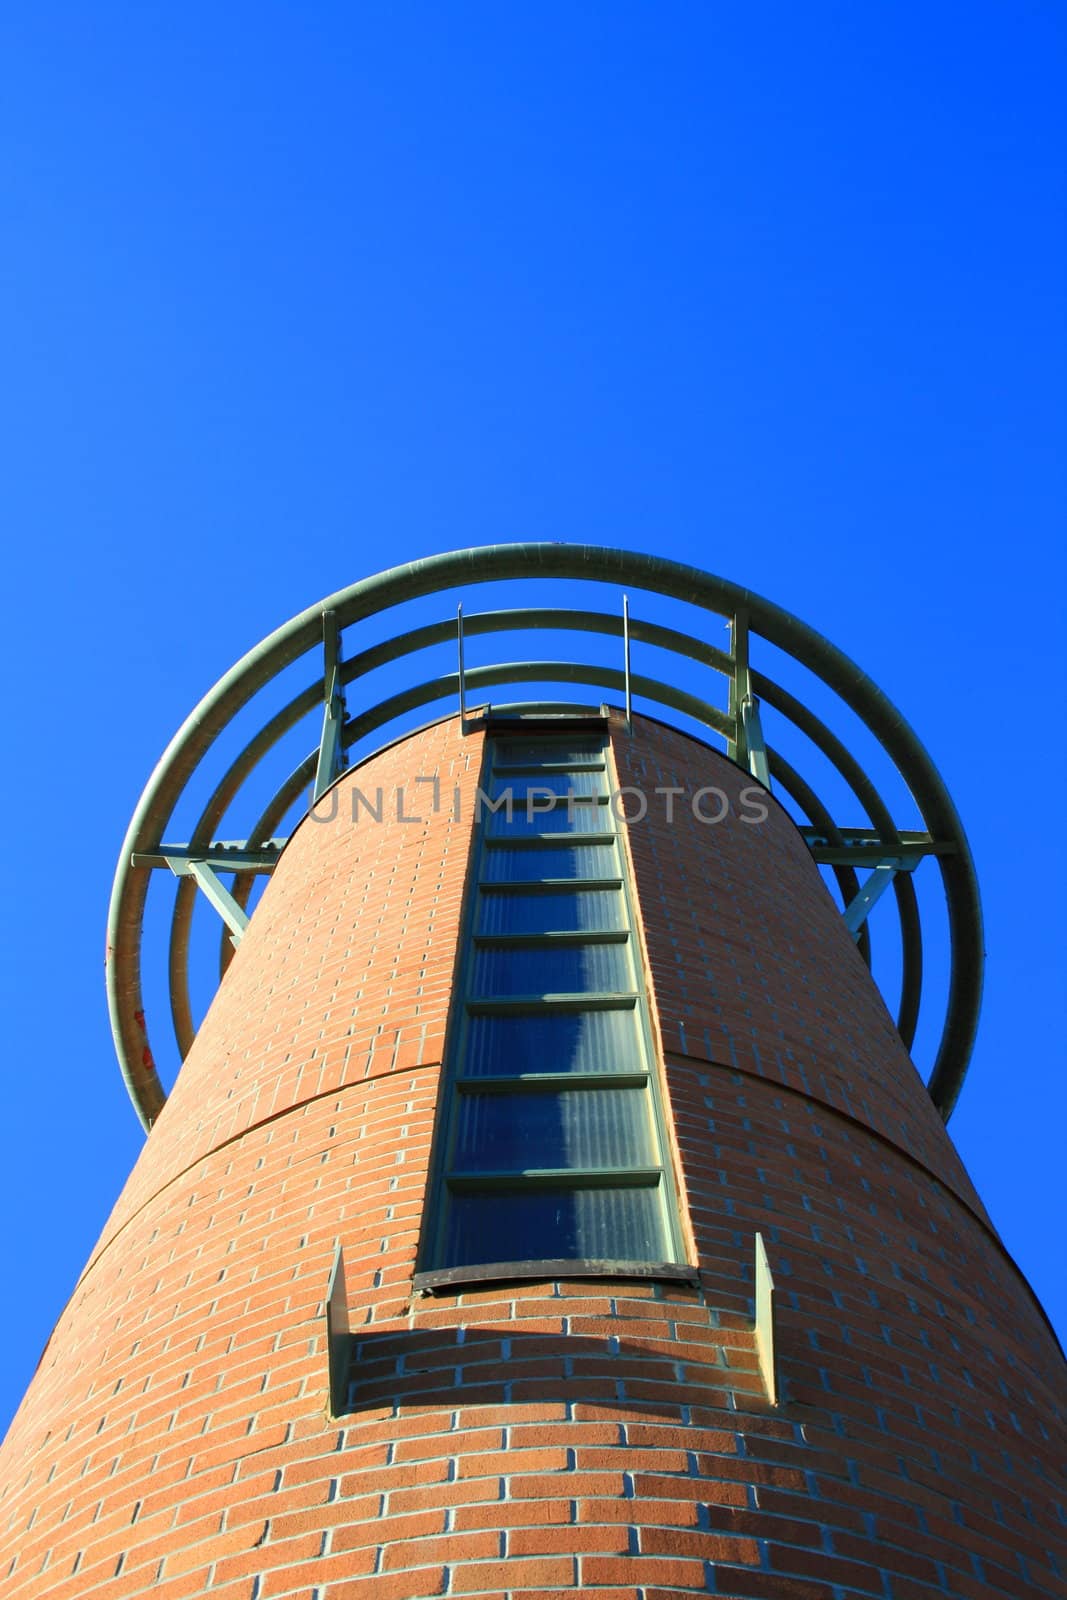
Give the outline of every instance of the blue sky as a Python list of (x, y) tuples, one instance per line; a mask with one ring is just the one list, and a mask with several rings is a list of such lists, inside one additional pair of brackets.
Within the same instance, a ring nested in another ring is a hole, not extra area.
[(544, 538), (648, 549), (715, 570), (774, 598), (834, 639), (894, 698), (936, 757), (971, 836), (984, 898), (990, 968), (979, 1045), (952, 1131), (1002, 1234), (1065, 1335), (1061, 1126), (1065, 1107), (1062, 955), (1064, 738), (1064, 19), (1057, 7), (996, 5), (390, 5), (67, 6), (47, 2), (0, 18), (0, 459), (9, 597), (5, 622), (7, 909), (2, 1205), (7, 1262), (0, 1417), (12, 1410), (142, 1141), (110, 1045), (101, 975), (109, 885), (126, 823), (158, 754), (194, 702), (243, 651), (298, 609), (383, 566), (471, 543)]

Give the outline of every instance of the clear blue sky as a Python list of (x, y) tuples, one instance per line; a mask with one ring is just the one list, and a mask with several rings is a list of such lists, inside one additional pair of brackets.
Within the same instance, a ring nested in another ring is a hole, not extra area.
[(980, 1045), (952, 1131), (998, 1226), (1060, 1329), (1067, 1332), (1062, 1236), (1064, 795), (1064, 13), (1050, 5), (396, 4), (64, 5), (45, 2), (0, 18), (0, 472), (9, 592), (5, 622), (6, 1035), (0, 1207), (5, 1237), (1, 1418), (14, 1406), (141, 1142), (112, 1054), (101, 975), (106, 904), (122, 832), (157, 755), (199, 695), (251, 644), (304, 605), (387, 564), (471, 543), (542, 537), (646, 548), (719, 571), (778, 600), (836, 640), (901, 706), (937, 758), (969, 830), (983, 887), (990, 963)]

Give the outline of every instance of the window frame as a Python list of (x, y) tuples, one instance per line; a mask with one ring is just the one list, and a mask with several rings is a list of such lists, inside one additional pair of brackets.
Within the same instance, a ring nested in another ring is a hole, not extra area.
[[(487, 727), (481, 775), (482, 793), (495, 793), (498, 779), (589, 770), (602, 773), (604, 795), (578, 798), (573, 804), (603, 806), (612, 830), (498, 835), (492, 826), (501, 812), (484, 807), (476, 822), (461, 927), (461, 940), (431, 1153), (426, 1206), (414, 1280), (415, 1290), (432, 1291), (466, 1282), (569, 1276), (609, 1276), (696, 1282), (696, 1269), (689, 1263), (654, 1043), (628, 859), (620, 832), (625, 825), (612, 804), (609, 726), (606, 717), (580, 729), (532, 720), (519, 730)], [(664, 1260), (552, 1257), (456, 1265), (443, 1263), (450, 1195), (625, 1187), (655, 1188)], [(619, 1088), (642, 1096), (655, 1166), (636, 1162), (621, 1166), (513, 1169), (487, 1172), (458, 1169), (452, 1165), (461, 1099), (473, 1093), (523, 1095), (593, 1091)], [(552, 1015), (610, 1009), (634, 1013), (634, 1065), (617, 1069), (480, 1075), (465, 1072), (471, 1023), (478, 1015)], [(480, 951), (487, 949), (571, 947), (610, 943), (626, 949), (628, 991), (570, 991), (558, 994), (491, 995), (474, 991), (473, 978)], [(589, 890), (618, 896), (620, 927), (489, 934), (481, 930), (483, 896), (577, 894)], [(503, 846), (523, 850), (610, 845), (614, 864), (612, 872), (587, 878), (493, 879), (486, 875), (487, 856)], [(503, 753), (507, 739), (534, 742), (596, 737), (601, 749), (591, 757), (542, 762), (509, 760)], [(568, 804), (567, 795), (560, 795), (552, 808)]]

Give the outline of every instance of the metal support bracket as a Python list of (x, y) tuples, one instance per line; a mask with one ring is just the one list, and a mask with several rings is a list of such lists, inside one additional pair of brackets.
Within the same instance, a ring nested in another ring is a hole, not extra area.
[(854, 940), (858, 941), (861, 929), (870, 911), (900, 871), (912, 871), (922, 858), (921, 852), (891, 857), (884, 857), (878, 861), (864, 884), (844, 912), (844, 921)]
[[(844, 865), (857, 867), (874, 864), (886, 858), (887, 845), (876, 829), (840, 829), (833, 843), (826, 834), (813, 827), (800, 827), (800, 832), (817, 863), (829, 865)], [(952, 841), (937, 841), (931, 834), (917, 831), (898, 830), (897, 837), (903, 847), (901, 857), (908, 866), (915, 865), (924, 857), (956, 854), (957, 847)]]
[(742, 719), (741, 708), (746, 697), (750, 695), (749, 664), (748, 613), (739, 609), (729, 621), (731, 645), (730, 654), (732, 666), (728, 686), (728, 716), (732, 732), (727, 741), (727, 756), (736, 762), (743, 763), (745, 758), (745, 732)]
[(340, 635), (335, 612), (325, 611), (323, 615), (324, 671), (324, 716), (314, 783), (313, 804), (318, 800), (344, 768), (342, 732), (346, 709), (340, 674), (341, 652)]
[(624, 594), (622, 603), (623, 609), (624, 676), (625, 688), (625, 709), (627, 733), (632, 735), (632, 703), (630, 657), (630, 626), (628, 596)]
[(752, 691), (749, 652), (749, 616), (747, 610), (738, 609), (730, 621), (732, 670), (729, 681), (728, 718), (734, 733), (727, 740), (727, 755), (746, 769), (767, 789), (772, 788), (759, 708), (761, 703)]
[(749, 693), (743, 699), (740, 708), (744, 750), (749, 771), (767, 790), (771, 788), (769, 769), (759, 709), (760, 701)]
[(202, 859), (186, 857), (167, 857), (167, 864), (176, 876), (191, 876), (230, 929), (231, 942), (236, 948), (249, 922), (249, 916), (220, 881), (212, 867)]
[(762, 1234), (756, 1231), (755, 1238), (754, 1281), (755, 1297), (755, 1339), (757, 1359), (768, 1398), (772, 1405), (777, 1405), (779, 1400), (775, 1356), (774, 1281), (770, 1270)]
[(461, 734), (465, 735), (468, 731), (468, 725), (466, 713), (466, 691), (464, 645), (463, 607), (461, 601), (457, 606), (458, 683), (459, 687), (459, 699), (461, 726)]
[(179, 863), (194, 861), (203, 862), (214, 870), (246, 874), (264, 874), (273, 872), (282, 851), (288, 841), (284, 837), (265, 841), (254, 849), (249, 849), (244, 842), (214, 841), (209, 845), (195, 850), (184, 844), (161, 843), (154, 851), (132, 853), (131, 866), (155, 868), (169, 867), (177, 872)]

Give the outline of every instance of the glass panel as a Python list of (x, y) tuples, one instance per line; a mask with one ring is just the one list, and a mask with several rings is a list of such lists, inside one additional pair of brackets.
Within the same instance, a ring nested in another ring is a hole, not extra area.
[(541, 847), (520, 848), (498, 847), (486, 849), (483, 855), (482, 876), (490, 882), (517, 881), (527, 882), (554, 878), (567, 879), (615, 877), (617, 871), (614, 844), (576, 845), (569, 848)]
[(593, 1168), (655, 1165), (647, 1090), (643, 1087), (462, 1094), (458, 1098), (455, 1141), (451, 1162), (453, 1172), (518, 1171), (539, 1168)]
[(624, 905), (620, 891), (614, 889), (531, 893), (481, 893), (479, 933), (537, 933), (557, 931), (609, 931), (625, 928)]
[(588, 799), (579, 799), (570, 803), (564, 802), (547, 809), (535, 800), (531, 807), (520, 799), (514, 803), (509, 813), (505, 805), (500, 811), (486, 815), (489, 837), (512, 836), (527, 836), (539, 834), (576, 832), (580, 833), (613, 832), (613, 822), (611, 810), (607, 804)]
[[(616, 882), (623, 876), (615, 819), (606, 800), (610, 788), (605, 735), (565, 728), (541, 734), (532, 723), (528, 734), (490, 741), (491, 774), (484, 781), (494, 802), (506, 796), (511, 804), (496, 811), (479, 807), (480, 879), (476, 917), (478, 938), (465, 961), (466, 1011), (452, 1058), (444, 1144), (437, 1157), (451, 1166), (453, 1188), (446, 1179), (437, 1262), (447, 1266), (558, 1258), (615, 1261), (674, 1259), (665, 1175), (652, 1184), (621, 1185), (609, 1170), (659, 1169), (662, 1164), (654, 1087), (647, 1071), (646, 1044), (636, 992), (641, 983), (626, 939), (601, 942), (596, 935), (629, 933), (627, 898), (620, 888), (592, 888), (589, 880)], [(566, 1176), (547, 1187), (521, 1184), (521, 1172), (559, 1168)], [(497, 1015), (477, 1014), (477, 1000), (512, 998), (518, 1009)], [(577, 1010), (521, 998), (567, 994)], [(486, 1175), (487, 1189), (463, 1191), (462, 1173)], [(629, 1088), (603, 1081), (610, 1072), (638, 1074)], [(592, 1009), (592, 993), (620, 997), (609, 1009)], [(598, 844), (575, 844), (573, 834), (604, 835)], [(584, 1083), (569, 1075), (591, 1074)]]
[(602, 766), (605, 761), (605, 742), (599, 738), (575, 739), (493, 739), (493, 765), (499, 772), (512, 766)]
[(626, 944), (580, 944), (574, 945), (507, 948), (479, 948), (475, 951), (470, 992), (477, 996), (536, 995), (585, 992), (618, 993), (628, 992), (632, 986)]
[(604, 771), (572, 771), (568, 772), (545, 772), (529, 774), (496, 774), (490, 779), (489, 795), (495, 801), (504, 791), (511, 790), (516, 809), (523, 809), (528, 791), (533, 788), (535, 794), (550, 791), (553, 795), (565, 796), (569, 793), (585, 796), (604, 795), (606, 791)]
[(604, 740), (602, 736), (591, 736), (587, 740), (579, 737), (556, 739), (498, 739), (493, 742), (494, 766), (541, 764), (546, 763), (557, 765), (573, 761), (583, 763), (603, 758)]
[(530, 1013), (469, 1017), (463, 1073), (467, 1076), (544, 1073), (644, 1070), (644, 1062), (639, 1040), (637, 1012), (634, 1008), (599, 1011)]
[(508, 1191), (489, 1194), (453, 1194), (449, 1200), (443, 1258), (452, 1266), (549, 1258), (664, 1261), (673, 1258), (665, 1232), (658, 1186), (648, 1188)]

